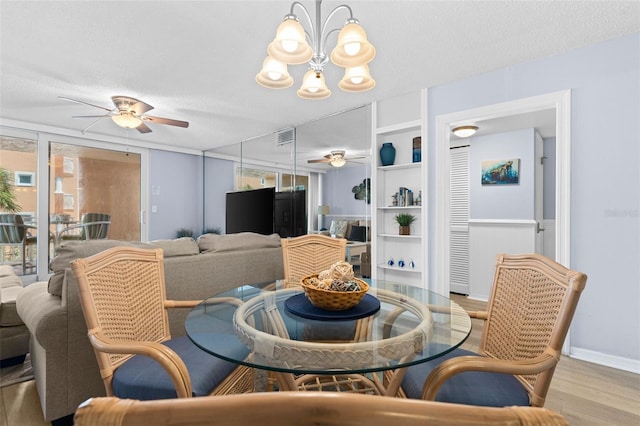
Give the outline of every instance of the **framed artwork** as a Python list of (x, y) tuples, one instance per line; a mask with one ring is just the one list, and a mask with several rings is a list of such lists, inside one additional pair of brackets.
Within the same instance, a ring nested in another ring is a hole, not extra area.
[(519, 159), (510, 159), (506, 160), (488, 160), (482, 161), (482, 185), (519, 184)]

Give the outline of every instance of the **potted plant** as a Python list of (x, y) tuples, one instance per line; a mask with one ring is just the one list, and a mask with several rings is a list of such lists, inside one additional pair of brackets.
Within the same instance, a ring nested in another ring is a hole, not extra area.
[(406, 213), (400, 213), (402, 214), (397, 214), (394, 218), (399, 225), (399, 235), (410, 235), (410, 225), (417, 219), (414, 215)]

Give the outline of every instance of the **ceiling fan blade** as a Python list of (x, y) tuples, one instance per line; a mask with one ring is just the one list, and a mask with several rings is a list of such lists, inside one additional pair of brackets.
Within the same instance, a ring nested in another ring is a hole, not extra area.
[(135, 128), (139, 131), (139, 132), (145, 134), (143, 133), (148, 133), (152, 131), (150, 128), (143, 123), (140, 124), (140, 125)]
[(355, 160), (360, 159), (364, 159), (368, 157), (361, 156), (359, 157), (353, 157), (343, 158), (347, 161)]
[(130, 107), (130, 111), (133, 111), (137, 116), (141, 116), (148, 111), (149, 111), (155, 108), (154, 107), (142, 101), (138, 101)]
[(151, 116), (143, 116), (141, 117), (143, 121), (147, 121), (158, 124), (164, 124), (181, 127), (186, 128), (189, 126), (189, 122), (177, 120), (164, 118)]
[(327, 163), (331, 161), (331, 159), (329, 158), (326, 158), (322, 159), (315, 159), (307, 160), (308, 163)]
[(100, 118), (111, 115), (109, 114), (105, 114), (107, 115), (86, 115), (76, 116), (72, 116), (72, 118)]
[(114, 110), (112, 109), (111, 109), (96, 105), (86, 102), (70, 98), (61, 96), (58, 96), (58, 98), (72, 102), (86, 105), (94, 107), (105, 110), (110, 112)]
[(81, 133), (84, 134), (88, 129), (92, 127), (96, 124), (103, 118), (110, 116), (111, 111), (108, 112), (110, 113), (100, 116), (95, 120), (88, 126), (81, 130)]

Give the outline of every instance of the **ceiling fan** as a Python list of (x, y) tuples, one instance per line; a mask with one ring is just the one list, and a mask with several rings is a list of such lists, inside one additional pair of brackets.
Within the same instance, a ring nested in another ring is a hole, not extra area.
[(346, 158), (346, 151), (342, 150), (332, 150), (329, 154), (325, 155), (322, 159), (311, 159), (306, 162), (311, 163), (328, 163), (335, 167), (341, 167), (345, 165), (346, 161), (350, 161), (352, 160), (366, 158), (364, 157), (354, 157)]
[(135, 128), (141, 133), (148, 133), (152, 130), (144, 123), (146, 122), (176, 126), (186, 128), (189, 126), (189, 122), (177, 120), (146, 115), (143, 115), (154, 108), (154, 107), (144, 102), (134, 98), (125, 96), (116, 96), (110, 97), (115, 106), (114, 108), (107, 108), (71, 98), (60, 96), (60, 99), (91, 106), (97, 108), (107, 111), (107, 114), (99, 115), (73, 116), (72, 118), (98, 118), (91, 124), (82, 130), (83, 133), (103, 118), (106, 117), (111, 117), (114, 122), (121, 127), (129, 129)]

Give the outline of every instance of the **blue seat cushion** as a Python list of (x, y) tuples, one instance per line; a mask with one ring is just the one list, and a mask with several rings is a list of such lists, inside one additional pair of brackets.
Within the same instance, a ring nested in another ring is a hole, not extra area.
[[(526, 406), (530, 405), (528, 393), (521, 383), (512, 375), (508, 374), (485, 372), (473, 372), (461, 373), (453, 376), (442, 385), (436, 396), (436, 401), (481, 406), (503, 407), (508, 406)], [(444, 355), (427, 362), (409, 367), (403, 380), (402, 387), (408, 398), (421, 400), (423, 385), (431, 371), (438, 365), (448, 359), (460, 356), (479, 356), (475, 353), (461, 349), (456, 349)]]
[[(142, 400), (148, 400), (176, 398), (177, 394), (174, 386), (168, 374), (161, 365), (149, 357), (141, 355), (135, 355), (115, 371), (112, 384), (115, 397)], [(185, 364), (189, 372), (192, 388), (192, 396), (207, 396), (238, 366), (207, 353), (194, 345), (188, 337), (183, 336), (175, 338), (163, 343), (177, 353)], [(247, 347), (238, 347), (239, 352), (244, 350), (248, 354)]]

